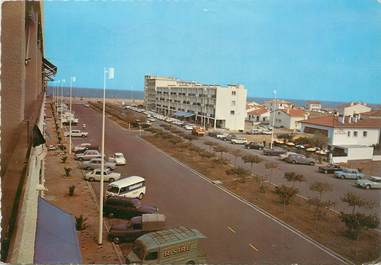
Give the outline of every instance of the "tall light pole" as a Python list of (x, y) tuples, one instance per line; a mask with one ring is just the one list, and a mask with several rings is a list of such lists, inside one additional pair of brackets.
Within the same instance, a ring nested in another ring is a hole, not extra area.
[(70, 112), (69, 121), (69, 154), (71, 154), (72, 146), (72, 137), (71, 133), (72, 129), (72, 117), (73, 119), (72, 110), (72, 85), (76, 80), (76, 78), (74, 76), (70, 78), (70, 91), (69, 108)]
[[(65, 79), (62, 80), (61, 93), (61, 101), (60, 108), (61, 106), (60, 118), (61, 122), (60, 120), (60, 127), (62, 130), (63, 126), (63, 100), (64, 94), (63, 90), (64, 92), (63, 86), (65, 82)], [(71, 135), (71, 132), (70, 133)]]
[(106, 79), (113, 79), (114, 77), (114, 68), (104, 68), (104, 72), (103, 75), (104, 79), (103, 94), (103, 101), (102, 122), (102, 133), (101, 154), (101, 169), (100, 190), (100, 201), (99, 206), (100, 204), (99, 223), (99, 229), (98, 244), (101, 245), (103, 241), (103, 233), (102, 235), (103, 229), (103, 204), (104, 182), (104, 156), (105, 150), (104, 152), (105, 136), (105, 113), (106, 83)]
[(277, 91), (275, 89), (273, 92), (275, 104), (275, 106), (273, 110), (272, 127), (271, 139), (270, 148), (271, 150), (273, 147), (274, 132), (275, 128), (274, 126), (275, 124), (275, 117), (277, 105), (276, 95)]
[(58, 82), (58, 86), (56, 86), (56, 92), (55, 105), (57, 117), (58, 115), (58, 95), (61, 82), (61, 80), (56, 81)]

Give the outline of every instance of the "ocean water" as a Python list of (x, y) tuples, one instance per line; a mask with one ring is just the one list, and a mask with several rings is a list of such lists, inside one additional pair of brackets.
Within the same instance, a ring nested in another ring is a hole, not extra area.
[[(106, 89), (106, 98), (135, 99), (144, 99), (144, 92), (140, 90), (124, 90)], [(103, 89), (85, 88), (72, 88), (72, 95), (75, 97), (84, 97), (103, 98)], [(323, 108), (334, 108), (340, 105), (347, 104), (348, 102), (324, 101), (320, 100)], [(271, 100), (273, 98), (252, 97), (248, 97), (247, 101), (254, 101), (258, 103), (262, 103), (267, 100)], [(304, 106), (307, 100), (293, 99), (284, 99), (293, 103), (297, 106)], [(64, 88), (63, 91), (64, 96), (69, 96), (69, 88)], [(53, 87), (48, 87), (48, 95), (52, 95)], [(370, 105), (371, 107), (380, 108), (380, 105)]]

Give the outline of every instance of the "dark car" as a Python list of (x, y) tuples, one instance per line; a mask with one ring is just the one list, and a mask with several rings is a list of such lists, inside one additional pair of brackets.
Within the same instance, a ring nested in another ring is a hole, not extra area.
[(165, 216), (162, 214), (144, 214), (141, 216), (133, 217), (130, 221), (120, 224), (115, 224), (111, 226), (109, 231), (108, 238), (111, 242), (112, 241), (117, 244), (123, 242), (130, 242), (134, 241), (139, 237), (147, 233), (153, 232), (165, 229), (166, 225), (165, 220)]
[(264, 148), (263, 150), (263, 154), (267, 156), (278, 156), (287, 152), (285, 149), (277, 148), (270, 149), (268, 148)]
[(246, 149), (250, 149), (263, 150), (264, 149), (264, 145), (262, 143), (250, 142), (246, 144), (245, 143), (245, 147)]
[(139, 199), (135, 199), (119, 197), (108, 197), (104, 202), (103, 210), (103, 214), (110, 217), (117, 217), (127, 219), (137, 216), (141, 216), (143, 214), (150, 214), (158, 212), (158, 208), (154, 206), (147, 205), (143, 205)]
[(319, 172), (327, 174), (331, 173), (335, 173), (335, 172), (340, 170), (342, 169), (341, 166), (334, 164), (329, 164), (325, 166), (320, 166), (318, 169)]

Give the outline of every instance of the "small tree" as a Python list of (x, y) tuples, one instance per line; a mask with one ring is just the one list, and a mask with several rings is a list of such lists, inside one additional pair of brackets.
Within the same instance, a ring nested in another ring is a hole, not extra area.
[(186, 135), (185, 134), (184, 138), (190, 141), (195, 140), (197, 137), (193, 135), (188, 135), (190, 134)]
[[(342, 201), (348, 204), (352, 209), (351, 213), (347, 213), (341, 212), (340, 215), (340, 220), (346, 225), (348, 237), (352, 239), (358, 240), (361, 234), (365, 230), (370, 229), (377, 228), (379, 224), (379, 219), (376, 215), (372, 214), (368, 214), (358, 213), (355, 208), (365, 207), (370, 209), (374, 207), (374, 202), (364, 199), (355, 193), (347, 192), (342, 199)], [(356, 243), (356, 252), (357, 250), (357, 241)]]
[(289, 205), (293, 198), (294, 198), (298, 191), (299, 190), (293, 187), (289, 187), (285, 185), (283, 185), (275, 187), (275, 192), (279, 197), (282, 203), (283, 203), (284, 211), (284, 213), (286, 209), (286, 205)]
[(218, 144), (212, 141), (204, 141), (204, 144), (208, 146), (209, 147), (209, 151), (213, 151), (212, 150), (213, 147), (218, 145)]
[(226, 170), (226, 173), (229, 175), (233, 175), (237, 176), (240, 180), (241, 183), (243, 183), (247, 180), (246, 179), (250, 174), (250, 172), (245, 169), (241, 167), (236, 167)]
[(302, 174), (298, 174), (294, 172), (287, 172), (284, 174), (284, 178), (285, 177), (287, 181), (292, 182), (292, 187), (294, 187), (296, 182), (301, 182), (305, 180), (304, 176)]
[(70, 176), (70, 173), (72, 169), (68, 167), (64, 167), (65, 172), (65, 176), (68, 177)]
[(246, 155), (242, 157), (242, 159), (244, 162), (245, 163), (250, 163), (250, 168), (252, 175), (253, 173), (253, 165), (256, 164), (257, 164), (263, 161), (264, 160), (260, 157), (256, 155)]
[(216, 145), (218, 146), (214, 146), (213, 149), (215, 152), (220, 153), (220, 158), (222, 161), (223, 157), (223, 154), (227, 152), (228, 150), (227, 148), (221, 145)]
[(75, 217), (76, 219), (76, 229), (77, 231), (81, 231), (87, 228), (89, 226), (86, 224), (87, 218), (85, 217), (83, 217), (83, 215), (78, 216), (80, 217)]
[(233, 149), (230, 151), (230, 155), (231, 153), (234, 157), (234, 166), (237, 166), (237, 162), (238, 156), (239, 158), (242, 154), (242, 151), (238, 149)]
[(323, 193), (331, 191), (332, 189), (331, 185), (327, 183), (321, 182), (315, 182), (310, 185), (310, 190), (316, 192), (320, 195), (316, 198), (313, 198), (309, 199), (309, 203), (314, 207), (313, 216), (314, 214), (315, 223), (314, 227), (317, 228), (317, 225), (323, 216), (324, 212), (324, 209), (331, 207), (334, 203), (334, 202), (327, 200), (329, 201), (324, 201), (322, 197)]
[(270, 170), (270, 174), (268, 176), (270, 184), (271, 182), (271, 178), (273, 174), (273, 169), (277, 168), (278, 166), (279, 165), (275, 162), (269, 162), (265, 163), (265, 166), (266, 170)]
[(61, 156), (61, 161), (62, 163), (66, 163), (66, 161), (68, 157), (67, 156), (63, 156), (62, 158)]
[(69, 196), (74, 196), (75, 188), (76, 188), (75, 185), (71, 185), (70, 187), (69, 185)]

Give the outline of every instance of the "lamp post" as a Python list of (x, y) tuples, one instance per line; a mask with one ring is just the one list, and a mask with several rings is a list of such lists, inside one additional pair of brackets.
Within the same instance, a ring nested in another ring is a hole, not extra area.
[(99, 225), (99, 229), (98, 244), (101, 245), (103, 241), (103, 233), (102, 235), (103, 227), (103, 209), (104, 177), (104, 156), (105, 150), (104, 152), (105, 132), (105, 107), (106, 83), (106, 79), (113, 79), (114, 77), (114, 68), (104, 68), (104, 72), (103, 75), (104, 79), (103, 90), (103, 101), (102, 122), (102, 133), (101, 154), (101, 169), (100, 190), (100, 202)]
[(56, 114), (58, 117), (58, 95), (61, 82), (60, 80), (56, 81), (58, 82), (58, 86), (56, 86), (55, 101), (55, 108)]
[[(61, 93), (61, 97), (60, 110), (61, 108), (60, 117), (60, 127), (62, 130), (63, 126), (63, 84), (65, 83), (65, 79), (62, 80)], [(71, 130), (69, 133), (71, 134)]]
[(69, 121), (69, 154), (73, 153), (72, 152), (72, 137), (71, 133), (72, 129), (72, 117), (73, 119), (72, 112), (72, 85), (76, 80), (76, 76), (75, 78), (74, 76), (70, 78), (70, 91), (69, 108), (70, 112)]
[(273, 147), (273, 142), (274, 134), (275, 126), (274, 128), (275, 122), (275, 113), (277, 105), (276, 95), (277, 91), (275, 90), (274, 89), (273, 94), (274, 94), (275, 106), (273, 110), (272, 126), (271, 140), (270, 145), (270, 149), (274, 148)]

